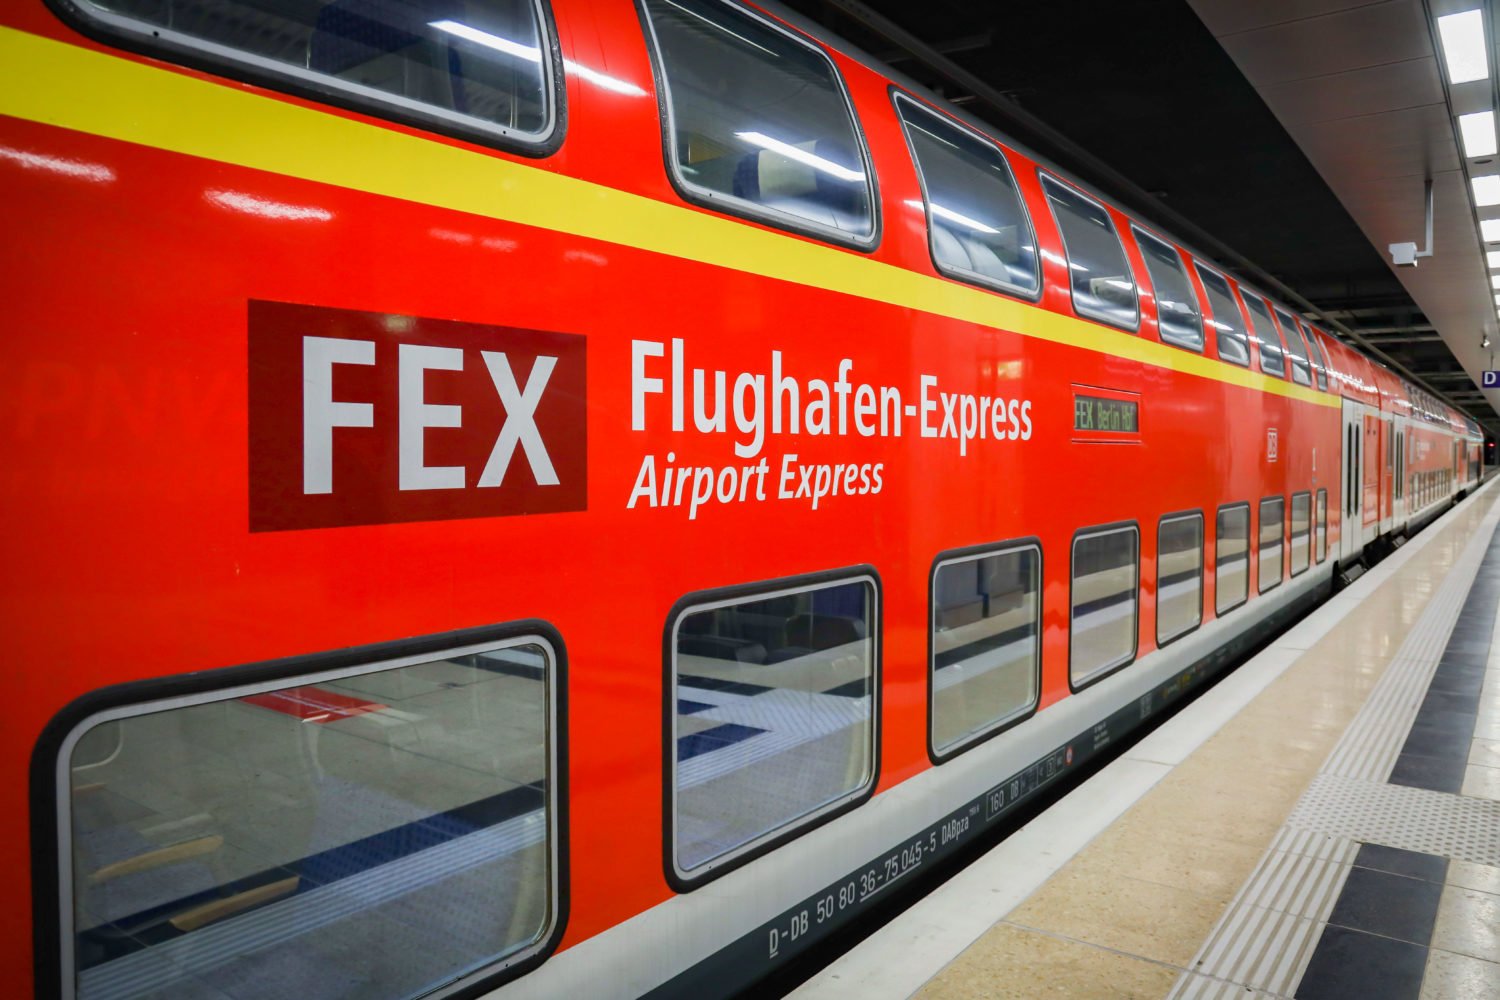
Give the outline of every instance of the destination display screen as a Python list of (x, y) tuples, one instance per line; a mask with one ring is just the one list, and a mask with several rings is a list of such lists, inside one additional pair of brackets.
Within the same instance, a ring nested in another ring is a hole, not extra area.
[(1096, 397), (1075, 394), (1075, 430), (1095, 432), (1139, 433), (1138, 403), (1134, 401)]

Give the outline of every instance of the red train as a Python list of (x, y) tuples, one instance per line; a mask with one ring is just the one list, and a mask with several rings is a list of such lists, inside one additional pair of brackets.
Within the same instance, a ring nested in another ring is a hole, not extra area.
[(1151, 227), (786, 14), (718, 0), (23, 0), (0, 14), (0, 195), (4, 201), (6, 511), (3, 619), (10, 650), (0, 789), (0, 852), (19, 877), (3, 910), (0, 959), (18, 993), (88, 998), (712, 995), (749, 983), (829, 934), (1330, 592), (1338, 565), (1434, 516), (1479, 481), (1476, 426)]

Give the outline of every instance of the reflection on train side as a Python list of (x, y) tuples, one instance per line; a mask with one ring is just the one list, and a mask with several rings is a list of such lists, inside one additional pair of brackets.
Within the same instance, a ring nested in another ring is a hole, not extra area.
[(418, 996), (468, 972), (539, 945), (553, 921), (553, 859), (549, 846), (549, 654), (528, 643), (232, 698), (101, 722), (83, 734), (72, 754), (70, 801), (77, 992), (82, 998), (195, 997), (249, 1000)]
[(873, 779), (873, 684), (875, 673), (875, 588), (861, 580), (725, 602), (690, 611), (677, 620), (674, 639), (675, 863), (680, 874), (689, 875), (709, 862), (746, 850), (770, 834), (806, 822), (857, 796)]

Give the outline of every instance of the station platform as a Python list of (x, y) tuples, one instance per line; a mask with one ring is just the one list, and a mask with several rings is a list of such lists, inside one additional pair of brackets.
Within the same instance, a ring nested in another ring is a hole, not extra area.
[(917, 997), (929, 1000), (1011, 997), (1251, 998), (1258, 997), (1500, 1000), (1500, 645), (1495, 644), (1500, 597), (1500, 486), (1492, 482), (1467, 499), (1025, 827), (790, 994), (798, 1000)]

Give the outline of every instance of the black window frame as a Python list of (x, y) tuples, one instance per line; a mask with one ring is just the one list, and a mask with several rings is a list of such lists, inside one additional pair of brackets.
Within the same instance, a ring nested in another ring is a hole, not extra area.
[[(1244, 304), (1249, 333), (1257, 342), (1257, 370), (1269, 377), (1275, 378), (1285, 381), (1289, 378), (1285, 343), (1281, 339), (1269, 301), (1264, 297), (1246, 290), (1241, 286), (1240, 290), (1241, 298)], [(1265, 342), (1257, 328), (1258, 314), (1251, 304), (1252, 300), (1259, 303), (1263, 310), (1262, 315), (1269, 327), (1269, 333), (1275, 340), (1277, 363), (1281, 368), (1280, 372), (1269, 370), (1266, 366)]]
[[(946, 550), (935, 556), (928, 573), (927, 680), (927, 750), (930, 761), (936, 765), (949, 761), (1032, 718), (1039, 711), (1042, 689), (1042, 653), (1045, 618), (1045, 593), (1046, 589), (1045, 558), (1040, 539), (1036, 535), (1023, 538)], [(991, 556), (1002, 555), (1034, 548), (1036, 556), (1037, 582), (1036, 650), (1034, 656), (1035, 693), (1030, 706), (1022, 712), (1003, 717), (986, 728), (964, 738), (943, 750), (937, 749), (934, 739), (934, 718), (936, 703), (935, 675), (935, 620), (937, 574), (944, 565), (962, 561), (975, 561)]]
[[(1252, 504), (1248, 501), (1238, 501), (1220, 505), (1215, 512), (1214, 564), (1215, 570), (1215, 619), (1225, 616), (1248, 603), (1251, 594), (1250, 581), (1250, 554), (1254, 525)], [(1220, 580), (1219, 567), (1223, 564), (1219, 548), (1222, 536), (1220, 530), (1220, 520), (1223, 513), (1244, 508), (1246, 515), (1246, 530), (1244, 560), (1244, 595), (1236, 602), (1223, 608), (1219, 608)]]
[(748, 199), (700, 188), (683, 178), (678, 168), (676, 131), (672, 111), (672, 102), (654, 25), (644, 0), (635, 0), (656, 90), (664, 169), (669, 182), (682, 201), (728, 216), (868, 254), (879, 248), (883, 235), (883, 217), (879, 183), (866, 133), (841, 70), (828, 49), (822, 42), (766, 15), (738, 0), (705, 0), (749, 18), (814, 53), (826, 63), (847, 111), (864, 173), (869, 201), (871, 230), (868, 236), (862, 237), (754, 203)]
[(1202, 304), (1196, 301), (1192, 302), (1197, 326), (1197, 345), (1187, 343), (1168, 335), (1161, 325), (1160, 295), (1156, 276), (1152, 269), (1151, 259), (1143, 244), (1152, 243), (1171, 252), (1177, 261), (1178, 271), (1190, 294), (1196, 298), (1197, 292), (1188, 274), (1186, 262), (1180, 249), (1173, 243), (1152, 233), (1137, 222), (1132, 221), (1130, 229), (1145, 266), (1146, 273), (1151, 282), (1151, 290), (1157, 318), (1158, 336), (1162, 342), (1191, 353), (1205, 354), (1207, 339)]
[[(1190, 509), (1166, 514), (1158, 520), (1157, 547), (1156, 551), (1157, 571), (1155, 594), (1156, 642), (1157, 648), (1163, 648), (1197, 631), (1203, 625), (1205, 584), (1204, 573), (1204, 554), (1206, 550), (1206, 519), (1202, 510)], [(1196, 571), (1198, 583), (1198, 612), (1196, 620), (1192, 626), (1165, 638), (1161, 637), (1160, 594), (1163, 585), (1160, 566), (1161, 552), (1160, 543), (1162, 527), (1169, 521), (1187, 520), (1195, 517), (1199, 524), (1198, 557), (1196, 561)]]
[[(1286, 560), (1285, 564), (1288, 579), (1294, 579), (1309, 571), (1315, 563), (1313, 552), (1316, 542), (1316, 532), (1314, 500), (1310, 490), (1291, 492), (1285, 510)], [(1294, 525), (1294, 511), (1297, 500), (1304, 497), (1307, 499), (1308, 529), (1306, 535), (1306, 542), (1308, 549), (1306, 562), (1300, 570), (1295, 568), (1294, 551), (1297, 537)]]
[(392, 100), (400, 95), (381, 96), (372, 88), (354, 88), (341, 83), (337, 78), (245, 53), (237, 53), (229, 46), (166, 30), (128, 16), (94, 8), (85, 0), (43, 0), (61, 20), (85, 36), (112, 47), (296, 97), (532, 158), (543, 158), (555, 154), (563, 144), (567, 130), (566, 71), (551, 0), (529, 0), (538, 15), (539, 47), (543, 57), (544, 92), (551, 104), (550, 128), (537, 137), (463, 115), (436, 114), (440, 109), (412, 99)]
[[(1273, 305), (1272, 310), (1278, 326), (1282, 327), (1282, 340), (1286, 352), (1285, 359), (1289, 366), (1291, 379), (1295, 384), (1310, 388), (1314, 387), (1314, 368), (1304, 335), (1291, 311), (1278, 305)], [(1302, 356), (1292, 349), (1293, 345), (1300, 346)], [(1305, 374), (1298, 375), (1305, 370)]]
[[(1140, 300), (1140, 283), (1134, 271), (1123, 236), (1116, 225), (1109, 206), (1042, 168), (1038, 166), (1038, 176), (1043, 196), (1063, 246), (1065, 261), (1069, 267), (1068, 295), (1076, 317), (1130, 333), (1139, 333), (1142, 320)], [(1057, 207), (1052, 196), (1047, 189), (1049, 185), (1098, 208), (1108, 221), (1111, 234), (1115, 237), (1123, 260), (1132, 281), (1132, 295), (1134, 303), (1134, 319), (1132, 324), (1127, 326), (1105, 316), (1080, 307), (1074, 292), (1072, 277), (1073, 254), (1068, 250), (1066, 232), (1057, 217)]]
[[(882, 581), (874, 565), (859, 565), (689, 592), (674, 603), (665, 620), (662, 643), (662, 856), (664, 877), (676, 893), (689, 893), (774, 851), (870, 801), (879, 785), (881, 770), (884, 605)], [(676, 750), (675, 721), (678, 713), (675, 664), (677, 623), (705, 605), (744, 602), (789, 591), (810, 591), (840, 584), (868, 582), (872, 589), (870, 759), (870, 773), (865, 785), (840, 799), (794, 820), (704, 864), (691, 874), (679, 873), (676, 855)]]
[(1319, 340), (1320, 336), (1324, 335), (1322, 331), (1309, 323), (1302, 321), (1302, 325), (1309, 348), (1312, 354), (1316, 386), (1319, 391), (1327, 391), (1329, 383), (1327, 360)]
[[(1261, 497), (1255, 509), (1254, 537), (1256, 538), (1256, 595), (1260, 596), (1269, 593), (1282, 585), (1287, 580), (1287, 529), (1288, 525), (1286, 496), (1277, 494)], [(1276, 581), (1268, 586), (1262, 586), (1264, 572), (1262, 568), (1264, 543), (1261, 536), (1264, 528), (1264, 510), (1266, 504), (1280, 501), (1281, 507), (1281, 525), (1279, 533), (1279, 563)]]
[[(958, 119), (944, 113), (893, 84), (888, 89), (898, 125), (901, 129), (910, 159), (917, 174), (927, 228), (927, 245), (930, 259), (936, 271), (949, 278), (1029, 302), (1039, 302), (1045, 286), (1041, 263), (1041, 250), (1025, 196), (1019, 186), (1004, 145)], [(933, 246), (932, 200), (929, 193), (927, 180), (909, 133), (908, 125), (899, 108), (904, 101), (920, 111), (970, 136), (978, 142), (993, 147), (998, 154), (1015, 193), (1027, 234), (1034, 249), (1034, 289), (1030, 290), (972, 271), (952, 267), (939, 260)]]
[[(1091, 526), (1077, 530), (1070, 540), (1068, 591), (1069, 604), (1068, 657), (1068, 685), (1071, 693), (1077, 693), (1102, 681), (1133, 664), (1139, 658), (1141, 605), (1140, 583), (1141, 561), (1141, 534), (1139, 524), (1135, 519)], [(1136, 551), (1134, 565), (1132, 648), (1127, 658), (1116, 664), (1095, 668), (1082, 681), (1075, 680), (1074, 663), (1075, 644), (1073, 640), (1074, 608), (1073, 594), (1076, 583), (1076, 548), (1079, 541), (1089, 537), (1119, 532), (1132, 529), (1135, 533)]]
[[(1215, 355), (1219, 360), (1239, 368), (1250, 369), (1252, 356), (1249, 344), (1252, 333), (1243, 309), (1235, 294), (1235, 287), (1228, 275), (1208, 267), (1195, 258), (1193, 264), (1208, 301), (1209, 308), (1214, 311), (1212, 320), (1205, 320), (1205, 326), (1211, 326), (1220, 318), (1214, 304), (1214, 299), (1208, 288), (1208, 282), (1204, 280), (1205, 273), (1224, 283), (1226, 297), (1241, 323), (1237, 334), (1227, 334), (1215, 326)], [(1219, 339), (1226, 336), (1230, 340), (1239, 344), (1245, 354), (1245, 360), (1241, 362), (1225, 356), (1219, 344)]]
[(67, 960), (72, 953), (72, 880), (62, 878), (62, 864), (72, 864), (70, 819), (61, 793), (74, 736), (122, 712), (129, 718), (168, 708), (215, 702), (246, 694), (317, 682), (328, 675), (353, 676), (390, 670), (396, 661), (429, 659), (482, 645), (495, 648), (544, 643), (552, 657), (553, 676), (549, 685), (551, 734), (548, 800), (554, 867), (552, 925), (532, 948), (458, 977), (438, 989), (476, 996), (523, 976), (540, 966), (555, 952), (567, 928), (570, 908), (568, 653), (561, 633), (547, 621), (529, 619), (405, 639), (123, 683), (92, 691), (67, 704), (46, 724), (35, 745), (30, 763), (32, 913), (36, 956), (35, 987), (36, 996), (66, 996), (65, 985), (76, 980)]

